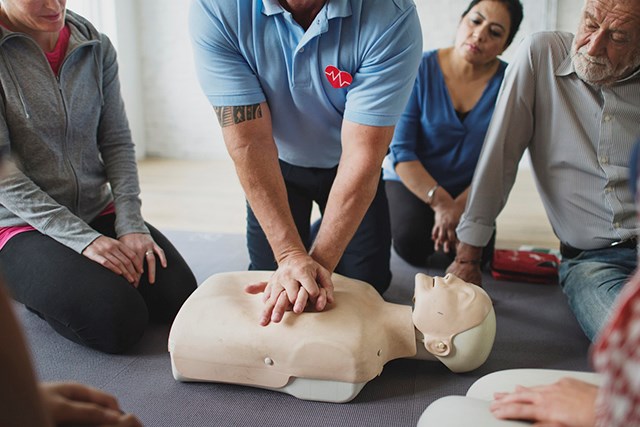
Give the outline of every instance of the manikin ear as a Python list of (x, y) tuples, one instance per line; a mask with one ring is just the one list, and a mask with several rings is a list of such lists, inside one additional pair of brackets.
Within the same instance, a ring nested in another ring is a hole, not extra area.
[(425, 348), (432, 354), (436, 356), (444, 357), (449, 355), (451, 351), (451, 338), (442, 339), (432, 338), (426, 339), (425, 337)]

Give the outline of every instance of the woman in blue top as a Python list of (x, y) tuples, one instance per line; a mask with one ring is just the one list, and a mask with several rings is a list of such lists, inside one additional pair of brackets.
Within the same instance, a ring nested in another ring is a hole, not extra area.
[[(508, 47), (519, 27), (523, 14), (520, 0), (473, 0), (463, 14), (458, 28), (454, 46), (425, 53), (418, 74), (411, 97), (405, 111), (396, 128), (390, 151), (384, 162), (384, 178), (390, 207), (393, 247), (402, 258), (414, 265), (424, 266), (435, 251), (443, 250), (452, 260), (456, 241), (455, 229), (463, 212), (472, 178), (507, 64), (496, 57)], [(494, 239), (492, 239), (484, 253), (490, 255)]]

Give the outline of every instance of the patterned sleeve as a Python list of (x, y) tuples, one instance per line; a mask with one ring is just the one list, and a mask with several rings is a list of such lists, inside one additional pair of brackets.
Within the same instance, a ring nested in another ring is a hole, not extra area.
[[(640, 425), (640, 272), (636, 272), (625, 286), (618, 299), (610, 321), (603, 330), (593, 349), (593, 363), (595, 367), (604, 377), (604, 382), (598, 397), (596, 410), (597, 422), (597, 427), (624, 427)], [(636, 206), (638, 206), (637, 180), (640, 163), (640, 140), (633, 149), (630, 165), (630, 184), (636, 197)]]

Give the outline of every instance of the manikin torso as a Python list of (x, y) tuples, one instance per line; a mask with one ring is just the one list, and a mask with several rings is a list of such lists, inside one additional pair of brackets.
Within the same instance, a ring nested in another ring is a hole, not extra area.
[(354, 398), (366, 383), (380, 374), (385, 363), (396, 358), (417, 357), (423, 359), (439, 360), (455, 372), (469, 371), (483, 364), (491, 349), (495, 335), (495, 316), (490, 299), (481, 288), (464, 282), (452, 275), (434, 278), (421, 274), (416, 276), (415, 310), (408, 306), (386, 302), (369, 284), (334, 274), (335, 302), (322, 312), (286, 313), (281, 323), (262, 327), (258, 323), (263, 304), (259, 295), (250, 295), (244, 292), (244, 284), (268, 280), (272, 272), (252, 272), (219, 273), (206, 280), (185, 302), (172, 326), (169, 341), (174, 378), (185, 381), (210, 381), (234, 383), (282, 391), (304, 399), (343, 402)]

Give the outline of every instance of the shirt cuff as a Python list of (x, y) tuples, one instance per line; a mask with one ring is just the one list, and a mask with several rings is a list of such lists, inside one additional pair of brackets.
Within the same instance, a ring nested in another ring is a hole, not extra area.
[(392, 115), (394, 114), (386, 114), (364, 113), (352, 111), (345, 111), (343, 118), (349, 121), (359, 124), (369, 126), (395, 126), (400, 118), (400, 114)]
[(257, 93), (252, 93), (240, 94), (214, 95), (206, 95), (211, 105), (215, 107), (224, 106), (235, 106), (252, 105), (259, 104), (266, 101), (266, 99), (263, 93)]
[(393, 162), (394, 166), (398, 164), (399, 163), (412, 161), (419, 160), (415, 152), (409, 151), (394, 151), (393, 153), (394, 157)]
[(456, 229), (456, 233), (460, 242), (477, 247), (484, 247), (488, 244), (495, 229), (494, 225), (489, 226), (465, 219), (463, 214), (463, 216), (460, 223)]

